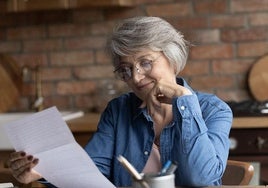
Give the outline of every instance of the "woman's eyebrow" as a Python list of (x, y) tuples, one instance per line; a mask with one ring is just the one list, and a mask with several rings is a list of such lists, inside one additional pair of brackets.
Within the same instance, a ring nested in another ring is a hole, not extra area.
[[(142, 55), (138, 57), (135, 59), (134, 58), (134, 62), (136, 62), (138, 60), (146, 58), (152, 57), (152, 54), (145, 54), (143, 55)], [(132, 65), (132, 63), (127, 61), (119, 61), (119, 64), (122, 65), (122, 64), (125, 65)]]
[(152, 57), (152, 54), (144, 54), (146, 55), (142, 55), (135, 59), (137, 60), (141, 59), (148, 58)]

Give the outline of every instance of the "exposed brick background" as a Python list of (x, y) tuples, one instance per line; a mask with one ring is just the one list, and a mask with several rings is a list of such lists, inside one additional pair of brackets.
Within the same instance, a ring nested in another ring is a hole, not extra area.
[(26, 66), (30, 70), (25, 78), (20, 99), (11, 111), (19, 111), (30, 110), (35, 98), (34, 74), (31, 70), (38, 64), (41, 66), (42, 80), (42, 88), (45, 107), (56, 105), (58, 108), (67, 110), (82, 109), (86, 111), (102, 110), (108, 100), (128, 89), (124, 83), (115, 79), (110, 59), (106, 55), (104, 49), (107, 34), (112, 30), (114, 24), (120, 19), (139, 15), (160, 16), (167, 20), (185, 35), (186, 39), (195, 44), (191, 49), (189, 59), (187, 64), (181, 75), (186, 78), (194, 89), (214, 93), (224, 100), (242, 101), (253, 98), (250, 93), (247, 82), (247, 75), (252, 65), (262, 56), (268, 53), (268, 0), (142, 0), (137, 0), (137, 5), (130, 8), (92, 8), (77, 10), (64, 10), (18, 13), (0, 13), (0, 52), (8, 54), (13, 57), (21, 68)]

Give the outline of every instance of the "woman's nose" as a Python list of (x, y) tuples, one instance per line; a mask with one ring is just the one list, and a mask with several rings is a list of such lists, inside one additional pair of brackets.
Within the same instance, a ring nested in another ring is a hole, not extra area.
[(141, 79), (143, 79), (145, 75), (143, 74), (142, 73), (140, 68), (135, 66), (132, 71), (132, 78), (134, 82), (134, 83), (138, 83)]

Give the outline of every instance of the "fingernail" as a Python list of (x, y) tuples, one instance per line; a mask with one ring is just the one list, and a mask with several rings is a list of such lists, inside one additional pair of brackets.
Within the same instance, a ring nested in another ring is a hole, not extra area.
[(36, 164), (39, 162), (39, 158), (38, 160), (37, 158), (33, 160), (33, 163)]
[(25, 152), (22, 152), (21, 151), (20, 156), (24, 157), (26, 154)]
[(31, 155), (26, 158), (30, 161), (33, 159), (33, 156)]

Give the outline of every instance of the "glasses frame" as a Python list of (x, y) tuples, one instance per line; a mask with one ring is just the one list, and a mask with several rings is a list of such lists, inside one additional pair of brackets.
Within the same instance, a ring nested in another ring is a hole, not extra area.
[[(142, 59), (141, 61), (134, 61), (138, 63), (135, 63), (135, 65), (131, 66), (125, 66), (123, 67), (128, 67), (130, 71), (128, 78), (124, 78), (121, 76), (120, 75), (118, 71), (124, 66), (120, 65), (113, 71), (115, 73), (116, 77), (117, 78), (125, 82), (129, 81), (133, 77), (133, 73), (134, 67), (139, 74), (145, 74), (143, 75), (150, 74), (153, 68), (153, 63), (157, 61), (160, 56), (161, 58), (162, 54), (160, 54), (160, 55), (156, 57), (152, 60), (146, 59), (148, 60), (148, 64), (150, 64), (150, 70), (144, 70), (140, 64), (142, 63)], [(125, 63), (121, 63), (119, 64), (123, 64)], [(136, 66), (139, 65), (139, 67)]]

